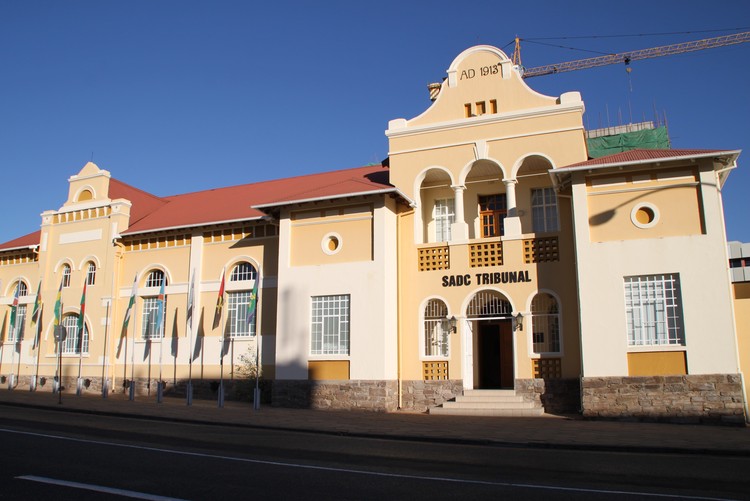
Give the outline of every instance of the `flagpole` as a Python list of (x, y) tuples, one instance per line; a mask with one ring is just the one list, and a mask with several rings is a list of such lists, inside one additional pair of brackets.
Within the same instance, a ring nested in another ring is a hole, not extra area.
[(102, 398), (108, 398), (108, 393), (107, 368), (108, 366), (108, 341), (109, 313), (112, 298), (106, 298), (105, 325), (103, 352), (102, 379)]
[(88, 274), (84, 280), (83, 294), (81, 300), (79, 321), (77, 326), (78, 334), (78, 338), (77, 340), (79, 356), (76, 396), (80, 396), (82, 392), (82, 380), (81, 376), (82, 368), (82, 362), (83, 344), (85, 329), (85, 303)]
[(57, 343), (58, 353), (58, 365), (57, 384), (58, 400), (58, 404), (62, 404), (62, 349), (63, 349), (62, 345), (65, 340), (67, 336), (67, 331), (65, 327), (61, 323), (64, 310), (64, 304), (60, 300), (60, 304), (59, 313), (60, 315), (59, 319), (60, 323), (58, 323), (56, 327), (62, 327), (62, 333), (59, 338)]
[(162, 403), (163, 399), (162, 371), (162, 360), (164, 336), (165, 332), (166, 302), (166, 296), (164, 299), (162, 315), (160, 321), (160, 331), (161, 335), (160, 340), (159, 367), (159, 379), (157, 389), (157, 403)]
[(192, 270), (189, 286), (188, 295), (187, 322), (186, 326), (189, 332), (189, 344), (187, 352), (188, 352), (189, 364), (189, 378), (186, 390), (186, 403), (188, 406), (192, 405), (193, 395), (192, 379), (193, 339), (193, 329), (192, 329), (194, 293), (193, 287), (195, 270)]
[(131, 356), (131, 376), (129, 388), (129, 400), (133, 401), (135, 398), (135, 382), (134, 378), (135, 350), (135, 344), (136, 330), (138, 322), (137, 311), (138, 313), (137, 305), (137, 301), (134, 305), (134, 319), (133, 334)]
[(16, 325), (11, 325), (10, 328), (13, 331), (11, 332), (12, 338), (12, 348), (11, 369), (10, 376), (8, 382), (8, 390), (12, 390), (15, 376), (14, 369), (15, 371), (15, 360), (16, 346), (18, 345), (17, 334), (18, 329), (17, 329)]
[(223, 313), (223, 295), (222, 297), (222, 307), (220, 311), (220, 327), (221, 331), (220, 340), (220, 381), (219, 390), (218, 407), (224, 408), (224, 381), (223, 377), (224, 371), (224, 356), (225, 334), (225, 327)]
[(35, 361), (34, 374), (32, 377), (30, 385), (30, 391), (36, 391), (37, 387), (38, 376), (39, 368), (39, 363), (41, 348), (41, 341), (40, 337), (41, 331), (41, 325), (42, 311), (43, 305), (40, 305), (37, 315), (35, 339), (35, 345), (37, 351)]
[(12, 302), (10, 320), (9, 333), (11, 337), (12, 345), (11, 370), (8, 382), (8, 390), (12, 390), (15, 376), (14, 369), (15, 371), (15, 355), (18, 342), (17, 337), (17, 326), (18, 322), (17, 315), (19, 292), (21, 282), (20, 278), (14, 294), (14, 298)]

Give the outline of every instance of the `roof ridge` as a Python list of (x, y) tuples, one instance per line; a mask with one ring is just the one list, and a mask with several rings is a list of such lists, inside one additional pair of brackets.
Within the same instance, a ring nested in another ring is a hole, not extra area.
[(389, 169), (381, 164), (375, 164), (349, 168), (325, 171), (273, 179), (218, 187), (170, 195), (162, 197), (166, 202), (169, 199), (190, 195), (215, 191), (253, 186), (258, 185), (284, 183), (292, 180), (306, 178), (311, 178), (340, 173), (378, 167), (384, 170)]

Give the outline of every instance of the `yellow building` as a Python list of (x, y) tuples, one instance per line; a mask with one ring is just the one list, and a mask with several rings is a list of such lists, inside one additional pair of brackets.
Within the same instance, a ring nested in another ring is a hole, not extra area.
[[(543, 412), (579, 412), (592, 416), (741, 422), (744, 418), (743, 390), (727, 260), (720, 190), (740, 151), (688, 150), (636, 150), (593, 160), (588, 159), (582, 119), (585, 108), (579, 92), (546, 97), (530, 89), (502, 50), (479, 45), (462, 52), (449, 67), (445, 81), (431, 86), (433, 104), (417, 117), (388, 123), (389, 159), (379, 165), (161, 198), (121, 183), (91, 162), (69, 180), (69, 198), (60, 209), (43, 213), (40, 231), (0, 245), (0, 274), (5, 315), (0, 371), (10, 388), (52, 389), (60, 360), (63, 386), (89, 392), (102, 389), (151, 394), (162, 380), (168, 392), (184, 393), (188, 381), (203, 395), (215, 394), (220, 380), (232, 387), (240, 355), (258, 353), (268, 396), (275, 405), (382, 410), (407, 409), (460, 414), (533, 415)], [(38, 317), (31, 318), (38, 282), (43, 307)], [(58, 316), (69, 338), (56, 342)], [(53, 313), (59, 290), (62, 314)], [(83, 312), (85, 328), (81, 338), (78, 320)]]

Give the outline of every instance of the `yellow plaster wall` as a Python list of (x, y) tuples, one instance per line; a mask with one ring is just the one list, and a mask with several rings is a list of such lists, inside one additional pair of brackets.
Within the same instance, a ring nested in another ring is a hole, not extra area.
[(743, 375), (745, 386), (745, 401), (748, 402), (750, 398), (750, 296), (750, 282), (733, 283), (735, 320), (739, 353), (740, 369)]
[[(373, 257), (373, 214), (371, 204), (311, 211), (301, 211), (292, 214), (291, 237), (291, 266), (305, 266), (362, 261), (371, 261)], [(331, 238), (338, 239), (338, 250), (328, 254), (324, 250)]]
[(627, 353), (628, 371), (628, 376), (650, 376), (673, 375), (683, 375), (687, 374), (686, 352), (682, 351), (667, 351), (665, 352), (635, 352)]
[(308, 361), (308, 380), (348, 380), (350, 377), (350, 369), (348, 360), (338, 360), (334, 361)]
[[(618, 240), (651, 239), (672, 236), (698, 235), (703, 233), (703, 215), (699, 189), (694, 172), (689, 179), (655, 179), (654, 174), (642, 173), (638, 175), (613, 175), (598, 177), (593, 176), (587, 179), (589, 230), (591, 242), (600, 242)], [(631, 210), (643, 204), (649, 204), (656, 208), (658, 218), (653, 226), (646, 228), (640, 228), (631, 221)], [(643, 180), (648, 176), (652, 176), (650, 181)], [(679, 173), (690, 174), (685, 169)]]

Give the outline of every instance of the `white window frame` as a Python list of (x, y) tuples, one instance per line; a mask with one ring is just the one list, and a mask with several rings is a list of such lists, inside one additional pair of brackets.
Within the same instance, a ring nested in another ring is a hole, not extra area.
[(229, 338), (243, 338), (254, 337), (256, 334), (256, 323), (257, 315), (254, 315), (248, 329), (247, 317), (249, 301), (252, 290), (239, 290), (237, 291), (227, 291), (227, 317), (225, 330)]
[(431, 298), (427, 302), (423, 310), (423, 354), (425, 358), (434, 359), (442, 359), (449, 358), (450, 352), (450, 328), (447, 328), (448, 308), (443, 300), (435, 298)]
[(62, 287), (64, 288), (68, 288), (70, 287), (71, 279), (71, 268), (69, 265), (65, 264), (62, 269)]
[(435, 242), (447, 242), (451, 241), (451, 224), (455, 222), (455, 199), (451, 198), (435, 199), (433, 210), (433, 219), (435, 227)]
[[(8, 337), (8, 341), (15, 342), (23, 340), (23, 338), (25, 331), (26, 314), (27, 310), (27, 305), (23, 304), (19, 304), (16, 308), (16, 316), (14, 330), (16, 332), (9, 332)], [(10, 328), (10, 324), (8, 327)]]
[[(164, 337), (164, 332), (158, 332), (158, 326), (156, 326), (158, 306), (158, 297), (154, 296), (143, 297), (142, 313), (141, 320), (141, 338), (145, 340), (148, 339), (160, 339)], [(166, 311), (166, 300), (165, 298), (164, 310)]]
[[(532, 353), (536, 355), (549, 354), (553, 354), (558, 355), (562, 353), (561, 329), (560, 303), (557, 297), (547, 292), (538, 292), (531, 301), (531, 335)], [(541, 305), (538, 303), (546, 296), (545, 302)], [(544, 307), (544, 311), (538, 308)]]
[(349, 294), (337, 295), (315, 296), (311, 297), (311, 342), (310, 351), (311, 355), (333, 355), (348, 356), (350, 352), (350, 334), (351, 298)]
[(95, 285), (96, 277), (96, 265), (93, 261), (88, 263), (86, 279), (88, 287), (89, 286), (91, 286)]
[(62, 344), (62, 354), (71, 355), (73, 354), (78, 355), (82, 353), (84, 354), (88, 354), (89, 346), (89, 333), (84, 321), (84, 333), (82, 342), (81, 351), (78, 350), (78, 324), (79, 314), (69, 314), (64, 316), (62, 324), (66, 329), (66, 337)]
[(685, 346), (685, 338), (679, 273), (668, 274), (663, 274), (632, 276), (624, 277), (624, 285), (627, 338), (629, 347), (654, 346)]
[(557, 202), (557, 198), (554, 189), (549, 186), (544, 188), (531, 188), (531, 195), (532, 227), (534, 233), (554, 232), (559, 231), (559, 219)]

